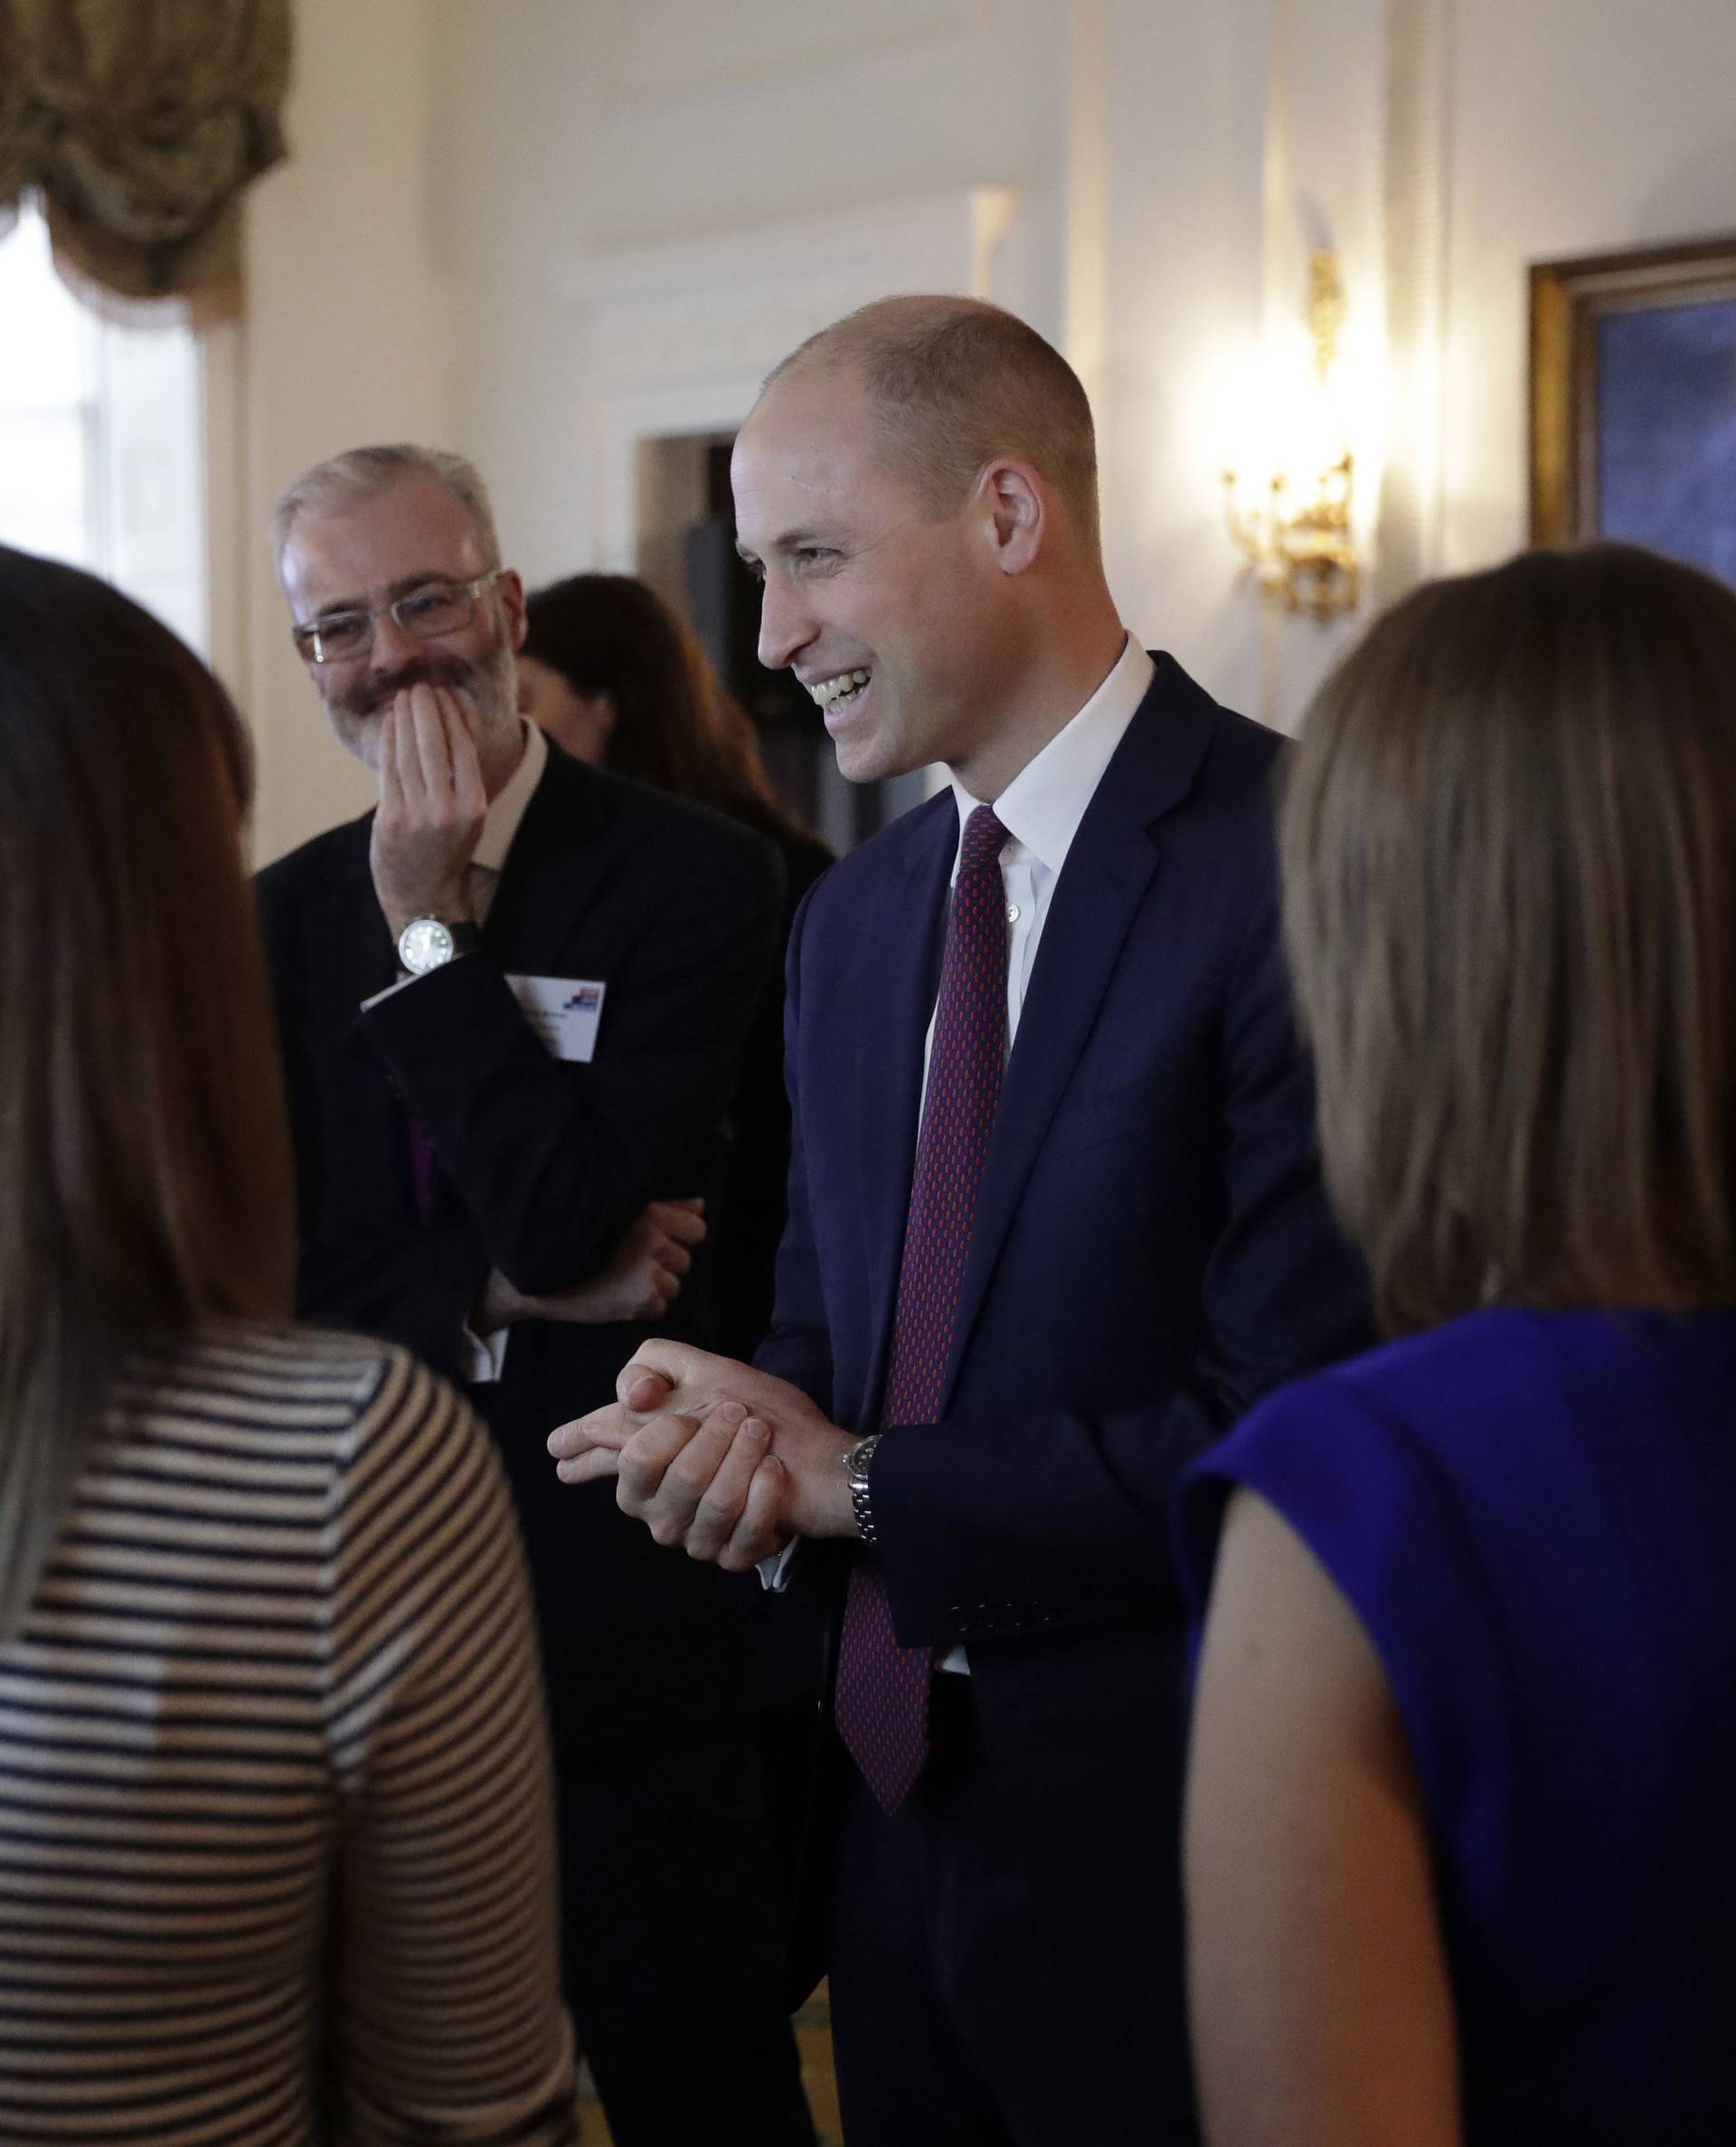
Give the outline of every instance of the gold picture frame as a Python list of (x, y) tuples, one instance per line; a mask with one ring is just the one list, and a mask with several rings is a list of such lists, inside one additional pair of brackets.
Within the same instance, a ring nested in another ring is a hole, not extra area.
[[(1678, 497), (1684, 456), (1691, 474), (1695, 455), (1714, 457), (1726, 472), (1736, 439), (1736, 234), (1662, 247), (1537, 263), (1530, 269), (1530, 525), (1533, 543), (1555, 546), (1611, 535), (1644, 542), (1728, 575), (1736, 554), (1736, 493), (1706, 478), (1704, 511), (1691, 514)], [(1720, 372), (1726, 343), (1730, 352), (1727, 374)], [(1705, 513), (1726, 518), (1708, 526)]]

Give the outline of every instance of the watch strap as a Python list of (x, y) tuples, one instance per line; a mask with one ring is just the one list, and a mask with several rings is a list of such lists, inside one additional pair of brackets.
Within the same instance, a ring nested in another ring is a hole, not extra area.
[(874, 1433), (857, 1442), (843, 1457), (859, 1538), (868, 1547), (877, 1547), (878, 1537), (870, 1504), (869, 1467), (882, 1434)]
[(482, 944), (481, 928), (474, 922), (469, 920), (456, 922), (443, 920), (453, 940), (453, 960), (479, 951)]

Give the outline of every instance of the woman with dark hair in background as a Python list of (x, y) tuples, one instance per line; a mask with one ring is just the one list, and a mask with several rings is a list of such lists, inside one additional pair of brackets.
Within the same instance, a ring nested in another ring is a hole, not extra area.
[[(533, 591), (527, 601), (528, 632), (517, 661), (526, 714), (575, 757), (741, 820), (775, 843), (784, 859), (788, 881), (786, 928), (801, 897), (831, 861), (831, 853), (781, 806), (765, 773), (752, 722), (722, 685), (691, 630), (646, 584), (630, 576), (584, 572)], [(750, 1360), (769, 1322), (775, 1256), (784, 1220), (790, 1127), (782, 1070), (782, 965), (779, 961), (748, 1041), (733, 1113), (734, 1135), (711, 1233), (713, 1310), (720, 1350)]]
[(546, 1738), (525, 1581), (505, 1495), (486, 1437), (459, 1400), (397, 1348), (290, 1328), (293, 1187), (270, 1007), (240, 838), (250, 771), (242, 730), (221, 687), (173, 635), (110, 588), (74, 570), (0, 549), (0, 2136), (8, 2141), (137, 2142), (570, 2142), (574, 2136), (571, 2043), (558, 1994)]
[(1633, 549), (1540, 555), (1417, 591), (1384, 618), (1323, 688), (1304, 724), (1281, 819), (1286, 932), (1317, 1067), (1325, 1172), (1341, 1214), (1366, 1255), (1390, 1345), (1271, 1396), (1198, 1463), (1181, 1492), (1183, 1571), (1197, 1612), (1218, 1550), (1200, 1662), (1186, 1831), (1192, 2010), (1207, 2134), (1213, 2147), (1706, 2147), (1736, 2129), (1736, 597), (1696, 571)]

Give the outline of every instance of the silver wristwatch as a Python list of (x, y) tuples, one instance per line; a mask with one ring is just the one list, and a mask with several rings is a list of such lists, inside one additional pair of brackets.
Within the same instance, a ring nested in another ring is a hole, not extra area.
[(853, 1509), (859, 1537), (863, 1543), (872, 1547), (876, 1546), (878, 1539), (869, 1503), (869, 1467), (882, 1434), (876, 1433), (861, 1439), (843, 1454), (842, 1462), (848, 1484)]
[(480, 945), (480, 932), (475, 922), (450, 922), (430, 915), (411, 919), (397, 940), (397, 952), (402, 967), (412, 976), (421, 976), (474, 951)]

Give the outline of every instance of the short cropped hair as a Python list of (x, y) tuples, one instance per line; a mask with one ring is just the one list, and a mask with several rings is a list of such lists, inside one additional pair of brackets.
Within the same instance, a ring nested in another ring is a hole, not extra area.
[(472, 462), (458, 454), (406, 443), (357, 447), (332, 457), (308, 469), (280, 495), (272, 510), (269, 527), (273, 558), (279, 567), (296, 521), (305, 513), (327, 514), (339, 512), (410, 478), (429, 477), (444, 487), (466, 510), (474, 525), (490, 570), (501, 565), (500, 550), (491, 502), (484, 480)]
[(863, 383), (893, 459), (939, 519), (958, 506), (986, 463), (1004, 454), (1028, 462), (1053, 485), (1089, 544), (1098, 543), (1098, 488), (1094, 426), (1085, 390), (1071, 365), (1043, 336), (1014, 315), (982, 301), (946, 296), (907, 296), (874, 301), (810, 337), (772, 371), (765, 386), (800, 372), (856, 373)]
[(1367, 1257), (1382, 1319), (1395, 1332), (1431, 1325), (1484, 1304), (1677, 1307), (1736, 1299), (1732, 1213), (1736, 1056), (1736, 592), (1695, 570), (1632, 547), (1600, 545), (1575, 553), (1537, 554), (1418, 590), (1381, 620), (1315, 697), (1289, 772), (1281, 817), (1285, 930), (1305, 1026), (1316, 1057), (1324, 1170), (1339, 1212)]

